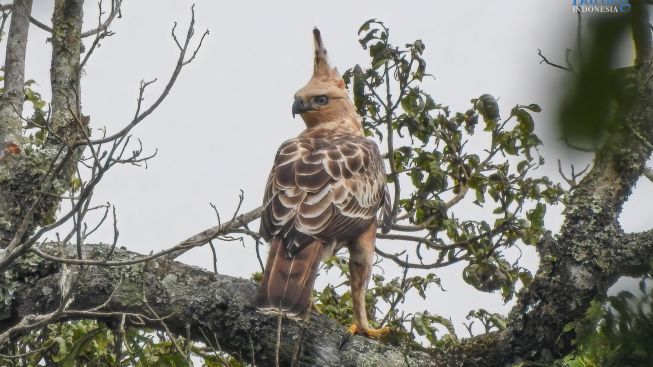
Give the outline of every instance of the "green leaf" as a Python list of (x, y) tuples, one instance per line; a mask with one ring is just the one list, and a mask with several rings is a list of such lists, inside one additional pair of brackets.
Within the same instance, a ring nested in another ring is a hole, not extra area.
[(105, 331), (105, 330), (102, 326), (83, 335), (78, 339), (74, 343), (70, 351), (63, 360), (60, 365), (64, 367), (71, 367), (75, 366), (75, 363), (84, 346), (99, 334)]
[(536, 104), (531, 104), (529, 105), (524, 107), (534, 112), (538, 113), (542, 111), (540, 106)]
[(498, 103), (494, 97), (488, 94), (483, 94), (477, 99), (476, 107), (486, 123), (492, 122), (496, 123), (496, 121), (500, 119)]
[(374, 18), (368, 20), (362, 24), (358, 31), (358, 35), (359, 34), (370, 29), (370, 25), (377, 22), (378, 21)]

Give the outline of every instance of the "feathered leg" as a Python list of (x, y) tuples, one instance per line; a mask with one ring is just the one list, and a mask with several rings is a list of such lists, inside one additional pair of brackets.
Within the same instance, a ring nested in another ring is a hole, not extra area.
[(371, 329), (368, 322), (365, 303), (365, 298), (367, 287), (371, 274), (374, 257), (375, 242), (377, 225), (374, 221), (358, 238), (349, 245), (350, 258), (349, 262), (350, 280), (353, 304), (354, 324), (349, 327), (349, 332), (363, 334), (372, 337), (380, 336), (388, 332), (389, 328), (375, 329)]
[(307, 309), (310, 303), (314, 283), (320, 259), (320, 251), (322, 246), (319, 241), (314, 241), (291, 258), (285, 258), (285, 249), (280, 239), (275, 237), (271, 242), (271, 247), (263, 279), (260, 285), (257, 300), (257, 308), (271, 308), (297, 315), (304, 313)]

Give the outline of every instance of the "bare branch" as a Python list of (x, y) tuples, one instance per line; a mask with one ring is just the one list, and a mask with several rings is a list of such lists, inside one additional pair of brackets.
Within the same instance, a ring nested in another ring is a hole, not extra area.
[(112, 0), (112, 9), (109, 15), (105, 21), (96, 28), (91, 30), (87, 31), (81, 33), (81, 37), (84, 38), (102, 33), (106, 33), (109, 27), (113, 21), (116, 16), (120, 17), (121, 8), (122, 0)]
[(131, 260), (82, 260), (71, 258), (64, 258), (51, 255), (34, 246), (31, 251), (43, 258), (55, 262), (74, 265), (87, 265), (120, 266), (131, 265), (145, 262), (153, 260), (163, 256), (170, 260), (172, 260), (191, 249), (208, 243), (214, 239), (229, 233), (232, 233), (245, 224), (259, 218), (262, 212), (262, 206), (251, 211), (241, 215), (232, 220), (215, 227), (210, 228), (195, 235), (187, 239), (172, 247), (154, 254)]
[(51, 27), (43, 23), (32, 17), (30, 17), (30, 22), (34, 25), (43, 30), (50, 33), (53, 31)]
[[(141, 112), (141, 104), (144, 92), (148, 85), (152, 84), (157, 79), (147, 82), (142, 82), (140, 87), (136, 113), (131, 122), (121, 130), (114, 134), (104, 138), (89, 142), (92, 144), (100, 144), (110, 142), (125, 136), (139, 123), (151, 114), (165, 99), (174, 85), (183, 67), (188, 64), (185, 59), (188, 49), (189, 44), (194, 34), (194, 11), (191, 7), (191, 20), (184, 43), (180, 50), (176, 65), (166, 85), (161, 93), (151, 106), (146, 109), (145, 111)], [(87, 144), (81, 141), (74, 144), (73, 146), (81, 146)], [(202, 40), (207, 33), (205, 33), (202, 37)]]
[[(119, 15), (121, 11), (122, 0), (112, 0), (112, 10), (107, 19), (96, 28), (91, 30), (87, 31), (81, 33), (81, 38), (93, 36), (99, 33), (106, 32), (116, 16), (120, 17)], [(30, 22), (39, 28), (47, 32), (52, 33), (53, 31), (52, 27), (45, 24), (30, 16)]]
[(434, 269), (447, 266), (469, 258), (471, 256), (468, 254), (462, 256), (458, 256), (451, 260), (447, 261), (441, 261), (439, 260), (433, 263), (428, 264), (418, 263), (411, 263), (403, 260), (397, 255), (390, 254), (383, 251), (376, 247), (375, 252), (379, 255), (385, 258), (389, 259), (393, 261), (401, 267), (419, 269)]
[(562, 66), (558, 64), (554, 63), (550, 61), (542, 54), (542, 50), (540, 49), (538, 49), (538, 56), (542, 57), (541, 58), (540, 64), (543, 63), (544, 63), (553, 67), (561, 69), (567, 71), (572, 71), (572, 69), (571, 68)]
[(575, 172), (575, 168), (573, 164), (571, 166), (571, 175), (572, 176), (568, 177), (564, 174), (561, 164), (561, 160), (559, 158), (557, 162), (558, 164), (558, 171), (561, 176), (569, 185), (571, 189), (575, 188), (577, 185), (577, 179), (581, 176), (589, 169), (590, 165), (589, 163), (584, 169), (577, 173)]
[[(105, 28), (104, 30), (97, 32), (93, 42), (91, 46), (86, 53), (85, 57), (80, 63), (80, 69), (82, 69), (85, 65), (89, 59), (93, 52), (99, 45), (100, 40), (113, 34)], [(102, 29), (102, 1), (98, 3), (99, 10), (98, 21), (98, 25), (99, 23), (98, 29)], [(122, 0), (118, 0), (119, 2)]]

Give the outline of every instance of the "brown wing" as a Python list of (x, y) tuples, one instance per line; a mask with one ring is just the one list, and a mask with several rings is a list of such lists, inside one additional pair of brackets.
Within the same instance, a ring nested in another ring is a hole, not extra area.
[(378, 148), (373, 141), (354, 135), (345, 134), (319, 137), (299, 137), (285, 142), (278, 150), (274, 165), (267, 182), (261, 226), (261, 234), (267, 241), (276, 236), (281, 237), (288, 256), (292, 256), (315, 239), (325, 243), (330, 243), (335, 240), (345, 241), (356, 237), (375, 220), (378, 209), (388, 201), (383, 164)]

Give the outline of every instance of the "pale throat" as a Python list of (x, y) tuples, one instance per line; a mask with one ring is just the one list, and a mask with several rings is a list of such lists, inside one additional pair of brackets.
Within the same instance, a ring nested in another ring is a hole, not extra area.
[(313, 132), (319, 130), (321, 131), (326, 130), (351, 134), (353, 135), (364, 136), (364, 132), (361, 123), (361, 119), (357, 114), (353, 113), (354, 114), (338, 114), (335, 116), (302, 116), (307, 128), (301, 135), (311, 134)]
[(305, 131), (307, 133), (312, 130), (327, 130), (340, 132), (344, 132), (355, 135), (364, 136), (361, 118), (356, 111), (352, 103), (348, 99), (334, 98), (332, 100), (333, 104), (326, 109), (305, 113), (301, 115), (307, 127)]

